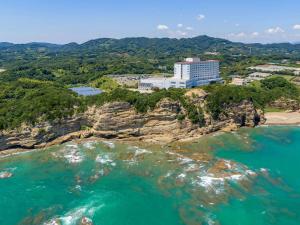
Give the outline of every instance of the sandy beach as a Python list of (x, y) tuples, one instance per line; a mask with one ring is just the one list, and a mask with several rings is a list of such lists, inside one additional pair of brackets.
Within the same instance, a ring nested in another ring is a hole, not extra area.
[(271, 113), (267, 113), (265, 114), (266, 122), (265, 124), (268, 125), (299, 125), (300, 123), (300, 112), (273, 112)]

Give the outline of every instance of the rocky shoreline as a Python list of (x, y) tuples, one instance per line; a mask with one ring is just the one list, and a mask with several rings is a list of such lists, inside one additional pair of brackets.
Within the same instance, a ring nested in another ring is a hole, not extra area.
[[(230, 131), (238, 129), (240, 127), (254, 127), (265, 122), (264, 115), (262, 111), (256, 109), (251, 101), (243, 101), (238, 104), (224, 105), (224, 110), (218, 120), (214, 120), (212, 116), (206, 111), (205, 112), (205, 125), (201, 127), (197, 124), (193, 124), (186, 116), (183, 120), (179, 120), (179, 115), (186, 115), (186, 110), (179, 102), (166, 98), (157, 103), (155, 109), (143, 114), (137, 113), (133, 106), (125, 102), (118, 102), (108, 103), (102, 106), (94, 106), (90, 107), (83, 113), (61, 120), (50, 122), (41, 122), (35, 125), (24, 125), (16, 129), (0, 131), (0, 152), (5, 150), (16, 149), (26, 150), (43, 148), (59, 144), (78, 139), (84, 139), (92, 137), (107, 139), (113, 139), (125, 141), (139, 141), (151, 143), (167, 143), (193, 140), (205, 135), (219, 131)], [(205, 109), (205, 98), (202, 96), (197, 96), (193, 98), (194, 104), (199, 104)]]

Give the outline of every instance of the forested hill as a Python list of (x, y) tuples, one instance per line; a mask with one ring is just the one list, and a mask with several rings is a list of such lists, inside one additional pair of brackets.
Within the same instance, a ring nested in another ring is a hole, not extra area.
[(74, 52), (78, 51), (97, 52), (103, 52), (113, 53), (118, 51), (122, 51), (130, 53), (137, 53), (134, 51), (146, 51), (152, 54), (157, 54), (161, 52), (166, 53), (186, 52), (191, 51), (197, 53), (203, 53), (200, 51), (216, 51), (225, 54), (225, 53), (242, 54), (250, 54), (250, 47), (251, 49), (251, 54), (266, 54), (270, 51), (285, 53), (300, 53), (300, 44), (283, 43), (267, 44), (248, 44), (233, 42), (223, 39), (210, 37), (205, 35), (192, 38), (173, 39), (169, 38), (147, 38), (143, 37), (118, 39), (106, 38), (101, 38), (89, 41), (82, 44), (77, 44), (75, 42), (63, 45), (36, 42), (25, 44), (15, 44), (7, 42), (0, 42), (0, 50), (8, 53), (13, 51), (16, 52), (32, 51), (49, 52)]
[[(98, 78), (103, 75), (107, 74), (152, 73), (171, 73), (173, 69), (173, 63), (186, 57), (195, 56), (199, 56), (204, 59), (219, 59), (223, 68), (231, 67), (235, 71), (235, 64), (245, 60), (250, 61), (288, 58), (296, 60), (300, 60), (300, 44), (292, 44), (288, 43), (263, 45), (261, 44), (247, 44), (231, 42), (227, 40), (205, 36), (199, 36), (192, 38), (175, 39), (165, 38), (131, 38), (117, 39), (103, 38), (89, 41), (83, 44), (71, 43), (63, 45), (44, 43), (13, 44), (9, 43), (0, 43), (0, 67), (7, 70), (1, 74), (0, 79), (6, 81), (15, 80), (21, 77), (31, 78), (43, 80), (52, 80), (67, 84), (86, 83)], [(222, 69), (222, 74), (225, 75), (233, 71)]]

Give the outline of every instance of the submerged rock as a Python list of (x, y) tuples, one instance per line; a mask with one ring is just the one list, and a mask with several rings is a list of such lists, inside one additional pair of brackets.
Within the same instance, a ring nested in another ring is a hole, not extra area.
[(93, 225), (93, 223), (91, 219), (87, 217), (83, 217), (81, 220), (79, 225)]
[(1, 172), (0, 173), (0, 179), (3, 179), (12, 177), (14, 175), (12, 173), (5, 171)]

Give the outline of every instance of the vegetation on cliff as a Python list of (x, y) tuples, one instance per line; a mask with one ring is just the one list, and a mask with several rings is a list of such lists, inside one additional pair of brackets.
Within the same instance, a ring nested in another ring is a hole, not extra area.
[(99, 78), (92, 82), (91, 85), (92, 86), (96, 88), (100, 88), (101, 90), (108, 91), (108, 92), (113, 90), (121, 86), (113, 79), (109, 77), (102, 77), (100, 78)]
[(75, 95), (76, 94), (62, 86), (49, 82), (40, 81), (25, 79), (21, 79), (17, 81), (8, 83), (0, 83), (0, 129), (14, 128), (20, 126), (23, 122), (33, 124), (39, 121), (52, 120), (65, 117), (72, 115), (78, 110), (82, 109), (83, 101)]
[[(158, 90), (150, 94), (143, 94), (125, 89), (117, 88), (110, 92), (107, 92), (101, 95), (91, 97), (87, 98), (87, 104), (90, 105), (96, 104), (97, 105), (102, 105), (108, 102), (120, 101), (121, 102), (127, 102), (134, 106), (138, 113), (145, 113), (149, 110), (153, 110), (159, 101), (166, 98), (169, 98), (175, 101), (179, 101), (182, 105), (187, 111), (187, 115), (190, 120), (194, 123), (203, 126), (204, 124), (204, 117), (203, 110), (198, 106), (196, 106), (187, 99), (184, 95), (187, 90), (181, 89)], [(185, 115), (178, 116), (181, 120), (185, 118)]]
[[(59, 119), (70, 116), (77, 112), (82, 112), (89, 106), (96, 105), (100, 106), (106, 103), (113, 102), (128, 102), (140, 113), (146, 113), (150, 110), (153, 110), (159, 101), (163, 99), (168, 98), (181, 103), (186, 112), (185, 114), (178, 112), (178, 121), (188, 118), (193, 123), (201, 126), (205, 126), (204, 111), (209, 112), (216, 121), (226, 108), (233, 104), (238, 104), (245, 100), (252, 102), (256, 108), (264, 109), (269, 104), (273, 101), (282, 97), (292, 99), (299, 100), (299, 90), (292, 84), (283, 78), (277, 77), (264, 80), (257, 86), (250, 86), (212, 85), (204, 87), (208, 95), (205, 101), (205, 107), (203, 108), (185, 95), (186, 89), (180, 89), (158, 90), (150, 94), (144, 94), (117, 87), (109, 91), (97, 96), (81, 97), (64, 87), (56, 83), (48, 81), (40, 81), (28, 79), (19, 79), (18, 81), (6, 83), (0, 81), (0, 129), (5, 129), (19, 127), (23, 122), (33, 124), (40, 121)], [(104, 81), (100, 81), (96, 84), (102, 85)]]
[(221, 113), (224, 112), (224, 107), (233, 104), (239, 103), (244, 100), (247, 100), (253, 102), (256, 108), (264, 109), (265, 107), (273, 101), (283, 97), (290, 99), (294, 99), (299, 101), (299, 91), (296, 86), (285, 79), (280, 77), (276, 77), (267, 79), (261, 81), (259, 86), (242, 86), (220, 85), (214, 85), (203, 87), (209, 94), (207, 100), (207, 107), (214, 119), (218, 119)]

